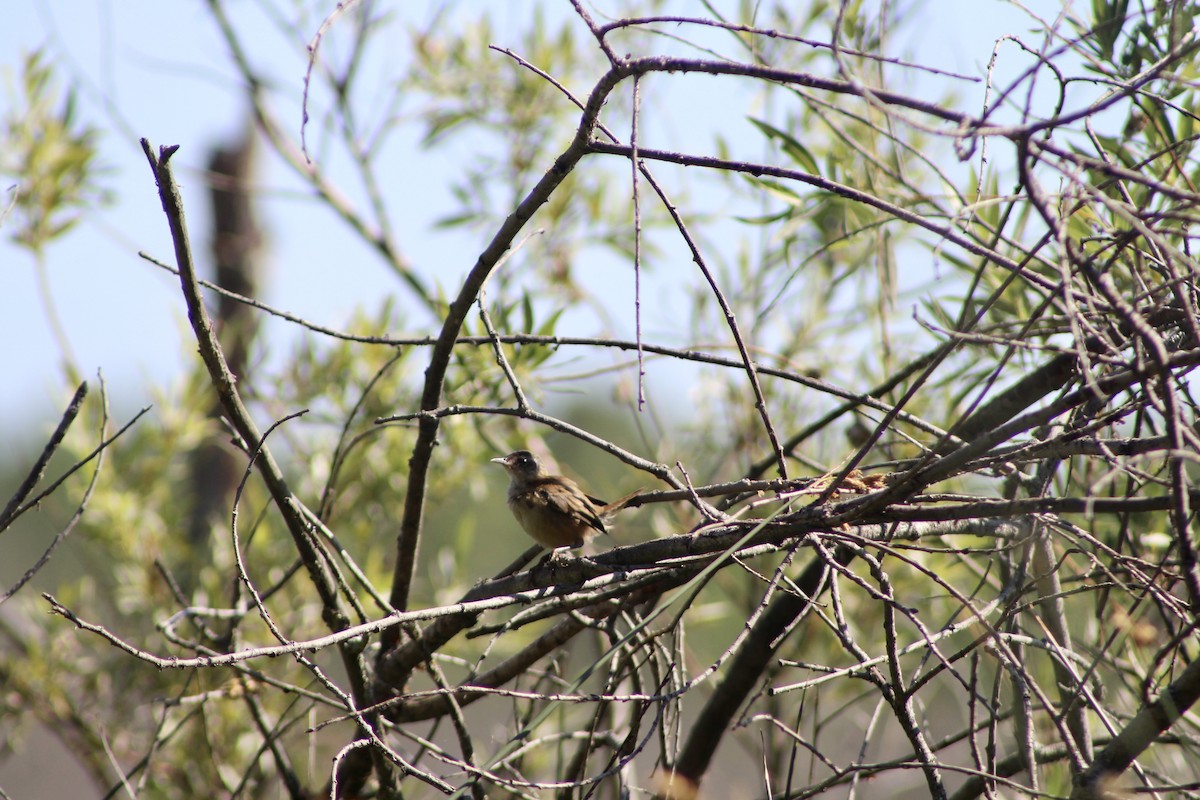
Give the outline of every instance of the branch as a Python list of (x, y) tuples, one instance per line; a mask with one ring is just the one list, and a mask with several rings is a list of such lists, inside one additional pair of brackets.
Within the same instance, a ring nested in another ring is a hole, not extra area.
[(212, 323), (201, 299), (180, 196), (168, 161), (178, 147), (163, 147), (155, 157), (148, 140), (142, 138), (141, 143), (159, 188), (159, 194), (171, 231), (182, 289), (201, 356), (220, 400), (223, 412), (248, 448), (258, 448), (258, 466), (278, 510), (286, 523), (307, 570), (321, 596), (326, 621), (332, 631), (347, 627), (348, 619), (340, 609), (335, 585), (293, 501), (292, 493), (270, 449), (262, 445), (262, 437), (236, 389), (236, 377), (231, 373), (214, 333)]
[(1096, 757), (1090, 766), (1077, 780), (1070, 800), (1100, 800), (1111, 795), (1112, 782), (1132, 764), (1138, 756), (1154, 743), (1157, 738), (1177, 721), (1200, 699), (1200, 661), (1193, 660), (1156, 700), (1144, 707)]
[[(591, 94), (573, 140), (500, 227), (467, 276), (457, 296), (449, 307), (425, 373), (425, 381), (421, 398), (421, 412), (434, 411), (440, 404), (445, 377), (459, 332), (485, 281), (522, 229), (589, 150), (588, 144), (602, 107), (609, 94), (627, 73), (614, 69), (601, 78)], [(401, 610), (407, 609), (421, 530), (428, 473), (440, 421), (434, 417), (420, 417), (417, 438), (409, 464), (410, 470), (404, 509), (397, 541), (397, 555), (390, 600), (392, 607)], [(395, 639), (384, 638), (384, 650), (395, 644)]]
[[(814, 558), (796, 582), (798, 591), (778, 592), (766, 611), (756, 621), (693, 725), (667, 782), (681, 779), (684, 785), (699, 787), (718, 745), (727, 732), (738, 708), (758, 683), (772, 656), (784, 639), (783, 635), (810, 606), (826, 580), (828, 566), (821, 558)], [(854, 559), (853, 551), (840, 547), (835, 558), (844, 565)]]
[[(314, 537), (310, 533), (308, 526), (278, 464), (241, 399), (201, 297), (180, 195), (169, 162), (178, 146), (164, 147), (155, 155), (148, 140), (143, 138), (141, 144), (158, 186), (160, 199), (170, 228), (182, 290), (200, 353), (224, 413), (247, 447), (258, 454), (252, 459), (257, 465), (275, 505), (286, 525), (303, 563), (321, 599), (323, 618), (329, 629), (336, 632), (349, 627), (349, 619), (341, 606), (337, 584)], [(361, 642), (345, 640), (339, 643), (339, 654), (350, 682), (353, 707), (365, 705), (367, 690), (366, 670), (361, 658)], [(379, 743), (371, 721), (359, 716), (355, 719), (365, 736)], [(413, 774), (413, 770), (393, 758), (404, 771)]]
[(7, 529), (19, 514), (18, 508), (44, 475), (48, 462), (61, 443), (67, 431), (79, 412), (88, 390), (88, 384), (82, 381), (77, 388), (71, 401), (61, 417), (58, 425), (47, 442), (41, 454), (0, 514), (0, 531)]

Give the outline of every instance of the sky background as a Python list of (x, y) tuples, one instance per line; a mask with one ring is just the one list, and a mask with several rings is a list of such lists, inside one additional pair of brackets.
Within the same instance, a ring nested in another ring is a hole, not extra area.
[[(248, 107), (224, 44), (202, 0), (39, 0), (9, 3), (0, 30), (0, 118), (11, 113), (15, 73), (24, 54), (40, 47), (55, 68), (60, 88), (71, 82), (79, 92), (79, 119), (101, 129), (100, 160), (108, 169), (103, 183), (115, 199), (49, 248), (46, 267), (51, 294), (83, 377), (93, 383), (102, 371), (113, 405), (114, 428), (144, 405), (169, 403), (173, 387), (197, 359), (177, 280), (138, 257), (139, 250), (171, 263), (171, 241), (139, 137), (181, 147), (172, 161), (182, 188), (194, 249), (207, 270), (208, 199), (202, 172), (212, 146), (240, 134)], [(261, 300), (323, 325), (340, 329), (355, 311), (373, 312), (389, 297), (407, 309), (415, 306), (395, 275), (319, 203), (286, 165), (268, 155), (262, 159), (258, 178), (269, 265)], [(40, 301), (33, 259), (9, 240), (11, 229), (0, 225), (0, 348), (6, 368), (0, 387), (0, 445), (11, 453), (42, 446), (74, 390), (64, 379), (59, 350)], [(486, 234), (433, 228), (455, 206), (450, 190), (478, 143), (465, 139), (432, 153), (419, 149), (415, 126), (398, 132), (381, 169), (388, 206), (405, 254), (429, 280), (452, 289), (473, 263)], [(911, 5), (918, 20), (893, 40), (892, 54), (965, 75), (982, 76), (996, 40), (1005, 35), (1025, 36), (1034, 48), (1042, 43), (1028, 14), (1001, 0), (931, 0)], [(751, 159), (763, 153), (762, 137), (745, 119), (761, 114), (735, 81), (670, 76), (670, 109), (647, 105), (643, 145), (711, 154), (715, 135), (725, 135), (736, 155)], [(316, 15), (289, 39), (267, 17), (267, 0), (230, 0), (226, 4), (236, 29), (255, 32), (251, 56), (292, 102), (276, 108), (293, 136), (299, 136), (304, 47), (322, 21)], [(592, 253), (576, 274), (618, 314), (613, 334), (633, 339), (633, 272), (610, 254)], [(537, 6), (552, 26), (572, 15), (567, 0), (518, 0), (498, 16), (496, 3), (457, 2), (443, 25), (492, 9), (495, 44), (520, 51), (520, 34)], [(678, 291), (668, 271), (647, 274), (643, 297), (647, 340), (680, 345), (686, 330), (670, 307)], [(395, 14), (395, 49), (376, 48), (379, 57), (368, 65), (374, 81), (385, 82), (407, 63), (405, 27), (423, 27), (444, 4), (415, 0), (383, 4)], [(39, 784), (46, 768), (34, 759), (12, 758), (3, 763), (6, 788)], [(941, 79), (928, 85), (931, 100), (953, 85), (966, 111), (983, 105), (984, 84)], [(263, 330), (271, 352), (280, 360), (301, 334), (296, 327), (268, 317)], [(919, 284), (937, 270), (936, 257), (921, 249), (904, 262), (902, 279)], [(1030, 61), (1011, 47), (1000, 51), (998, 83), (1027, 66)], [(672, 364), (651, 364), (651, 389), (670, 393)], [(600, 322), (584, 315), (564, 321), (562, 332), (593, 334)], [(415, 311), (406, 329), (379, 333), (434, 333), (437, 328), (427, 316)], [(1063, 9), (1057, 1), (1032, 0), (1025, 6), (1048, 21)], [(702, 6), (694, 1), (665, 3), (659, 13), (697, 14)], [(692, 198), (691, 208), (723, 213), (722, 197)], [(343, 165), (332, 163), (329, 174), (337, 182), (353, 183)], [(514, 69), (511, 60), (495, 53), (496, 70)], [(6, 177), (0, 185), (7, 207), (13, 180)], [(741, 3), (715, 1), (731, 17)], [(35, 737), (26, 747), (40, 752), (47, 744)], [(154, 424), (155, 411), (142, 424)]]
[[(45, 0), (11, 5), (0, 29), (0, 64), (6, 77), (0, 112), (10, 113), (14, 74), (23, 53), (42, 47), (61, 80), (77, 84), (81, 119), (102, 129), (101, 161), (110, 169), (103, 180), (116, 200), (48, 249), (47, 266), (52, 295), (83, 376), (91, 381), (101, 371), (116, 405), (118, 423), (178, 379), (194, 353), (176, 280), (141, 259), (139, 250), (171, 262), (169, 234), (138, 139), (181, 146), (175, 160), (196, 251), (207, 260), (208, 202), (200, 172), (212, 145), (238, 134), (247, 107), (223, 43), (204, 4), (195, 0)], [(324, 325), (340, 328), (355, 309), (375, 310), (384, 297), (408, 298), (395, 276), (309, 197), (302, 183), (279, 161), (267, 157), (259, 170), (270, 265), (263, 300)], [(74, 387), (65, 387), (58, 350), (39, 299), (33, 260), (0, 227), (0, 337), (7, 367), (0, 400), (4, 439), (19, 446), (39, 443), (57, 420)], [(408, 256), (425, 275), (449, 288), (472, 264), (481, 240), (479, 235), (431, 230), (433, 222), (453, 208), (448, 190), (470, 141), (434, 154), (419, 152), (414, 131), (401, 133), (390, 149), (397, 159), (383, 174), (403, 175), (403, 180), (385, 183), (398, 234)], [(1032, 21), (1010, 4), (991, 1), (933, 0), (913, 6), (921, 21), (898, 36), (893, 51), (932, 66), (981, 77), (996, 39), (1005, 34), (1028, 36)], [(717, 126), (752, 158), (762, 144), (744, 119), (752, 111), (729, 81), (680, 81), (673, 87), (699, 116), (681, 122), (667, 113), (649, 121), (646, 144), (707, 153)], [(263, 32), (253, 40), (253, 59), (298, 99), (304, 70), (303, 43), (319, 26), (318, 18), (289, 42), (266, 20), (263, 2), (228, 2), (236, 28)], [(570, 13), (568, 3), (515, 2), (495, 22), (496, 45), (518, 48), (519, 32), (536, 4), (543, 7), (551, 23)], [(442, 4), (418, 2), (393, 5), (398, 24), (422, 25)], [(611, 281), (600, 274), (595, 285), (621, 308), (632, 308), (632, 280)], [(297, 334), (294, 327), (270, 321), (266, 333), (274, 353), (282, 353)], [(380, 80), (405, 63), (402, 45), (372, 66)], [(981, 107), (983, 84), (960, 83), (965, 110)], [(1057, 2), (1032, 2), (1028, 7), (1050, 19), (1062, 9)], [(1026, 61), (1015, 56), (1001, 59), (1000, 74), (1025, 66)], [(664, 13), (696, 13), (699, 5), (667, 3)], [(469, 16), (485, 6), (467, 2), (453, 5), (454, 14)], [(298, 136), (299, 107), (279, 109)], [(409, 332), (433, 332), (430, 320), (417, 315)], [(649, 303), (668, 302), (668, 293), (648, 285)], [(510, 69), (512, 63), (497, 53), (497, 69)], [(12, 179), (4, 179), (5, 203), (10, 202)], [(632, 335), (631, 320), (617, 320), (626, 335)]]

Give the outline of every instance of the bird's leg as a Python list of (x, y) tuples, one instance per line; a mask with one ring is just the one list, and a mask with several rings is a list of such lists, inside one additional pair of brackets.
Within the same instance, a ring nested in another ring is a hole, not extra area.
[(570, 551), (572, 546), (561, 547), (553, 548), (548, 555), (548, 561), (557, 564), (563, 564), (571, 561), (574, 557)]

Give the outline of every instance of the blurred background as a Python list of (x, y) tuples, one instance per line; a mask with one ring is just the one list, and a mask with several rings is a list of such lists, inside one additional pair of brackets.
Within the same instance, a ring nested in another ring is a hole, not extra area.
[[(229, 438), (213, 410), (176, 278), (140, 255), (173, 265), (171, 238), (139, 138), (180, 147), (173, 160), (202, 274), (217, 280), (214, 186), (251, 202), (239, 240), (250, 266), (219, 281), (312, 324), (367, 337), (436, 336), (442, 310), (500, 223), (568, 141), (579, 111), (501, 49), (526, 58), (582, 98), (605, 68), (603, 58), (567, 2), (368, 2), (336, 15), (333, 3), (49, 0), (11, 8), (0, 31), (1, 109), (10, 146), (0, 157), (5, 176), (0, 233), (0, 335), (7, 369), (0, 391), (0, 496), (7, 497), (32, 463), (80, 381), (90, 382), (89, 406), (66, 451), (80, 458), (96, 445), (102, 375), (112, 430), (149, 408), (107, 466), (116, 477), (88, 511), (87, 522), (17, 599), (0, 609), (10, 646), (28, 646), (26, 673), (3, 673), (8, 714), (0, 719), (0, 786), (12, 796), (96, 796), (103, 762), (77, 765), (47, 715), (36, 725), (20, 706), (33, 696), (120, 708), (125, 687), (140, 687), (130, 715), (149, 726), (170, 686), (134, 666), (100, 668), (66, 624), (25, 627), (45, 588), (132, 637), (184, 600), (218, 602), (232, 559), (217, 536), (245, 463), (212, 442)], [(770, 227), (778, 203), (744, 183), (660, 164), (656, 168), (687, 215), (763, 360), (846, 385), (928, 347), (933, 340), (912, 318), (930, 286), (961, 280), (935, 247), (877, 241), (868, 259), (818, 247), (786, 257), (829, 278), (823, 292), (759, 267), (795, 231)], [(295, 488), (329, 516), (352, 510), (338, 530), (377, 585), (386, 585), (411, 440), (411, 424), (376, 428), (374, 418), (415, 411), (423, 357), (418, 347), (370, 349), (327, 339), (277, 315), (253, 314), (242, 331), (223, 315), (227, 348), (241, 349), (237, 372), (262, 424), (310, 408), (305, 428), (281, 427), (278, 447), (296, 457)], [(637, 318), (627, 163), (599, 160), (549, 207), (488, 286), (487, 302), (500, 331), (635, 340), (709, 350), (737, 358), (716, 306), (660, 211), (645, 219)], [(763, 457), (762, 441), (731, 442), (705, 435), (713, 420), (753, 420), (741, 385), (720, 371), (671, 359), (647, 359), (641, 405), (636, 360), (628, 350), (520, 347), (510, 355), (540, 409), (649, 458), (675, 463), (674, 435), (686, 436), (702, 482)], [(537, 449), (596, 494), (614, 496), (644, 484), (647, 477), (561, 433), (503, 418), (445, 422), (437, 485), (426, 516), (433, 540), (422, 547), (421, 602), (452, 602), (471, 583), (508, 563), (527, 543), (503, 510), (504, 475), (486, 459), (519, 445)], [(1061, 5), (934, 0), (887, 12), (883, 51), (943, 72), (887, 66), (905, 92), (982, 109), (989, 59), (999, 38), (1053, 22)], [(775, 150), (763, 131), (796, 122), (777, 98), (703, 76), (681, 76), (641, 87), (640, 146), (755, 160)], [(26, 153), (42, 145), (69, 150), (49, 185), (77, 185), (37, 236), (16, 199)], [(0, 582), (11, 587), (71, 518), (78, 495), (25, 518), (4, 543)], [(448, 402), (511, 404), (506, 384), (487, 347), (464, 353)], [(745, 2), (705, 3), (706, 13), (827, 40), (834, 12), (819, 2), (758, 20)], [(663, 54), (748, 56), (727, 31), (691, 27), (684, 38), (660, 33), (651, 48)], [(745, 621), (724, 604), (754, 608), (752, 588), (724, 585), (695, 623), (732, 636)], [(616, 543), (646, 539), (692, 524), (669, 509), (638, 513), (615, 533)], [(78, 721), (99, 738), (76, 750), (136, 752), (132, 733)], [(835, 466), (858, 431), (839, 431), (837, 446), (805, 452), (813, 473)], [(247, 546), (261, 549), (264, 581), (283, 581), (291, 562), (270, 552), (266, 532)], [(778, 400), (782, 418), (801, 420), (828, 400), (799, 395)], [(67, 689), (40, 689), (29, 680), (70, 665), (82, 673)], [(1031, 61), (1019, 53), (994, 64), (993, 82), (1004, 86)], [(605, 112), (627, 139), (632, 101), (626, 92)], [(979, 154), (943, 163), (951, 180), (981, 167)], [(698, 4), (661, 1), (645, 13), (692, 15)], [(803, 142), (823, 168), (840, 162), (834, 147)], [(587, 6), (601, 23), (634, 4), (598, 3)], [(248, 83), (272, 115), (266, 126), (252, 117)], [(247, 496), (248, 521), (265, 506), (252, 488)], [(794, 45), (796, 70), (811, 66), (803, 46)], [(314, 621), (297, 596), (294, 624)], [(1005, 175), (1007, 153), (997, 153), (988, 168)], [(886, 326), (860, 310), (887, 307)], [(310, 45), (319, 53), (306, 87)], [(200, 682), (184, 696), (218, 689)], [(824, 224), (815, 210), (800, 226)], [(355, 78), (339, 96), (338, 77)], [(473, 312), (470, 333), (485, 333)]]

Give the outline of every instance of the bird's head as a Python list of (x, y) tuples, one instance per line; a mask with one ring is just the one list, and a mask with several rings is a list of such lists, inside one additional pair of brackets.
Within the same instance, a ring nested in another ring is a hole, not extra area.
[(525, 450), (518, 450), (503, 457), (491, 459), (493, 463), (501, 464), (513, 479), (530, 480), (544, 476), (543, 466), (532, 452)]

